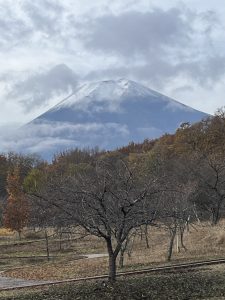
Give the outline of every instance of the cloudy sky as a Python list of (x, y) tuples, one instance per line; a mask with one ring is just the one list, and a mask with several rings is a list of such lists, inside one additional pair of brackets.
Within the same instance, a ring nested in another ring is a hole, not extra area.
[(216, 109), (225, 105), (225, 6), (223, 0), (186, 0), (182, 1), (148, 0), (81, 0), (0, 0), (0, 133), (25, 123), (47, 110), (73, 91), (79, 83), (84, 82), (123, 77), (141, 82), (149, 87), (176, 99), (197, 109), (210, 113), (215, 113)]

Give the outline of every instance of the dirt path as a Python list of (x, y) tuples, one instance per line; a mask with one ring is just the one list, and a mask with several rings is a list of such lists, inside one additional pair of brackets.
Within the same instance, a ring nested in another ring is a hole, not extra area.
[(85, 254), (84, 256), (89, 259), (96, 258), (108, 257), (108, 254)]
[(31, 280), (17, 279), (13, 278), (5, 277), (0, 276), (0, 290), (6, 289), (9, 288), (15, 288), (26, 287), (43, 284), (46, 283), (53, 283), (53, 281), (37, 281)]

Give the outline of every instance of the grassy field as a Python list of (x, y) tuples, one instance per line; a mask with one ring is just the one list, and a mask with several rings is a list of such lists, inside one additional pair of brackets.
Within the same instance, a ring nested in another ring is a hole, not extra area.
[[(171, 272), (124, 278), (119, 278), (114, 287), (102, 282), (88, 282), (81, 284), (70, 284), (48, 288), (33, 289), (10, 292), (0, 292), (0, 299), (36, 300), (41, 299), (55, 300), (64, 299), (115, 299), (196, 299), (225, 299), (225, 265), (182, 271)], [(20, 241), (15, 233), (4, 231), (0, 231), (0, 270), (3, 276), (39, 280), (56, 280), (82, 277), (103, 274), (107, 274), (108, 266), (108, 261), (107, 257), (87, 259), (85, 255), (93, 253), (97, 254), (106, 253), (104, 241), (91, 236), (80, 239), (81, 233), (77, 233), (69, 238), (64, 236), (60, 247), (59, 236), (49, 237), (49, 244), (51, 259), (47, 262), (46, 255), (46, 242), (42, 233), (36, 234), (28, 231), (24, 233), (24, 237)], [(179, 253), (175, 244), (172, 263), (213, 258), (225, 257), (225, 222), (224, 221), (213, 227), (209, 224), (197, 224), (185, 233), (184, 241), (188, 251), (181, 250)], [(139, 234), (134, 240), (131, 256), (125, 255), (125, 264), (123, 269), (118, 271), (123, 271), (165, 264), (169, 238), (169, 234), (165, 230), (152, 227), (148, 230), (149, 248), (147, 248), (145, 238)]]
[[(11, 235), (6, 243), (5, 236), (0, 245), (1, 256), (0, 263), (0, 270), (5, 271), (4, 275), (14, 277), (30, 279), (62, 279), (75, 278), (100, 274), (107, 273), (107, 258), (81, 259), (83, 255), (93, 253), (106, 253), (105, 245), (103, 241), (90, 236), (80, 240), (64, 240), (61, 251), (59, 251), (59, 242), (57, 238), (50, 239), (50, 253), (53, 257), (49, 262), (44, 258), (36, 258), (19, 259), (14, 256), (42, 256), (46, 255), (46, 251), (45, 240), (41, 238), (33, 243), (25, 243), (33, 240), (24, 239), (16, 244)], [(199, 225), (192, 228), (185, 236), (185, 244), (188, 250), (177, 253), (174, 248), (173, 262), (191, 260), (219, 257), (223, 257), (225, 252), (225, 237), (224, 222), (214, 227), (206, 224)], [(125, 256), (125, 265), (124, 269), (135, 269), (164, 263), (165, 261), (169, 239), (168, 233), (162, 229), (150, 228), (148, 235), (150, 247), (148, 250), (144, 239), (139, 234), (134, 241), (133, 251), (131, 257)]]
[(97, 282), (78, 284), (71, 284), (43, 289), (39, 290), (37, 289), (30, 291), (29, 290), (13, 292), (5, 292), (0, 293), (0, 299), (31, 300), (64, 300), (75, 299), (97, 300), (102, 299), (106, 300), (111, 299), (117, 300), (126, 299), (132, 300), (149, 299), (155, 300), (168, 299), (177, 299), (181, 300), (194, 299), (225, 299), (225, 272), (224, 267), (219, 266), (208, 268), (201, 268), (197, 270), (186, 270), (182, 272), (165, 272), (161, 274), (140, 276), (118, 279), (114, 286), (101, 282)]
[[(50, 254), (52, 257), (49, 262), (44, 256), (46, 255), (46, 248), (45, 241), (41, 235), (37, 236), (30, 233), (26, 233), (24, 238), (19, 242), (11, 233), (8, 237), (4, 232), (4, 236), (0, 237), (0, 271), (4, 271), (3, 275), (17, 278), (34, 279), (41, 280), (45, 279), (50, 280), (56, 280), (82, 277), (103, 274), (107, 273), (108, 261), (107, 257), (87, 259), (82, 259), (86, 254), (97, 253), (105, 253), (107, 252), (103, 241), (92, 236), (88, 236), (83, 239), (79, 239), (76, 233), (71, 240), (64, 238), (60, 249), (58, 236), (49, 239)], [(208, 224), (195, 225), (195, 227), (190, 228), (190, 231), (185, 233), (185, 245), (188, 250), (177, 253), (175, 246), (172, 263), (220, 257), (225, 257), (225, 222), (222, 222), (218, 225), (213, 227)], [(165, 230), (152, 227), (148, 230), (149, 248), (146, 247), (145, 238), (139, 235), (134, 239), (133, 250), (131, 256), (125, 255), (125, 264), (123, 270), (138, 269), (145, 267), (149, 267), (165, 263), (167, 250), (169, 241), (169, 234)], [(32, 256), (43, 256), (38, 258)]]

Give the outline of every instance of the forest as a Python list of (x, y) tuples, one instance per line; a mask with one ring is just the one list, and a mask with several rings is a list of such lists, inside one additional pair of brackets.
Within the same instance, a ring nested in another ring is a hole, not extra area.
[[(121, 264), (132, 235), (137, 229), (141, 228), (144, 234), (150, 228), (165, 228), (169, 234), (167, 260), (171, 261), (176, 235), (180, 240), (180, 246), (185, 250), (184, 236), (189, 228), (197, 223), (208, 222), (214, 226), (224, 218), (225, 210), (225, 112), (222, 108), (214, 115), (194, 124), (182, 123), (174, 134), (166, 134), (155, 140), (146, 140), (142, 143), (132, 143), (114, 151), (106, 151), (97, 149), (74, 149), (56, 154), (51, 162), (47, 162), (35, 155), (26, 155), (11, 153), (0, 155), (0, 208), (1, 226), (17, 232), (20, 237), (25, 228), (38, 228), (44, 230), (48, 228), (62, 229), (80, 228), (89, 235), (99, 237), (105, 244), (109, 259), (109, 280), (113, 282), (116, 278), (118, 256)], [(147, 247), (149, 235), (145, 234)]]

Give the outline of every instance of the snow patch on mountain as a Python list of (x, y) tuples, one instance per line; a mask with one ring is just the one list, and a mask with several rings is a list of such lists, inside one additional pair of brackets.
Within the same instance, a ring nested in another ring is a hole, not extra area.
[(58, 104), (49, 111), (52, 112), (60, 110), (64, 108), (68, 108), (72, 109), (76, 111), (88, 111), (91, 105), (91, 110), (94, 112), (108, 111), (109, 112), (117, 112), (121, 111), (121, 105), (123, 102), (135, 99), (137, 100), (147, 98), (148, 101), (161, 103), (164, 104), (164, 109), (181, 110), (187, 110), (189, 111), (193, 109), (179, 102), (150, 89), (142, 85), (130, 80), (124, 79), (120, 79), (118, 80), (110, 80), (85, 84), (81, 86), (73, 93)]
[(84, 102), (91, 103), (89, 102), (96, 101), (117, 101), (121, 102), (123, 98), (135, 95), (138, 96), (151, 96), (156, 97), (155, 93), (148, 89), (140, 85), (139, 85), (132, 81), (122, 79), (117, 81), (112, 80), (85, 84), (80, 87), (71, 95), (56, 106), (55, 105), (55, 109), (59, 109), (62, 107), (72, 107), (76, 108), (79, 103), (84, 104)]

